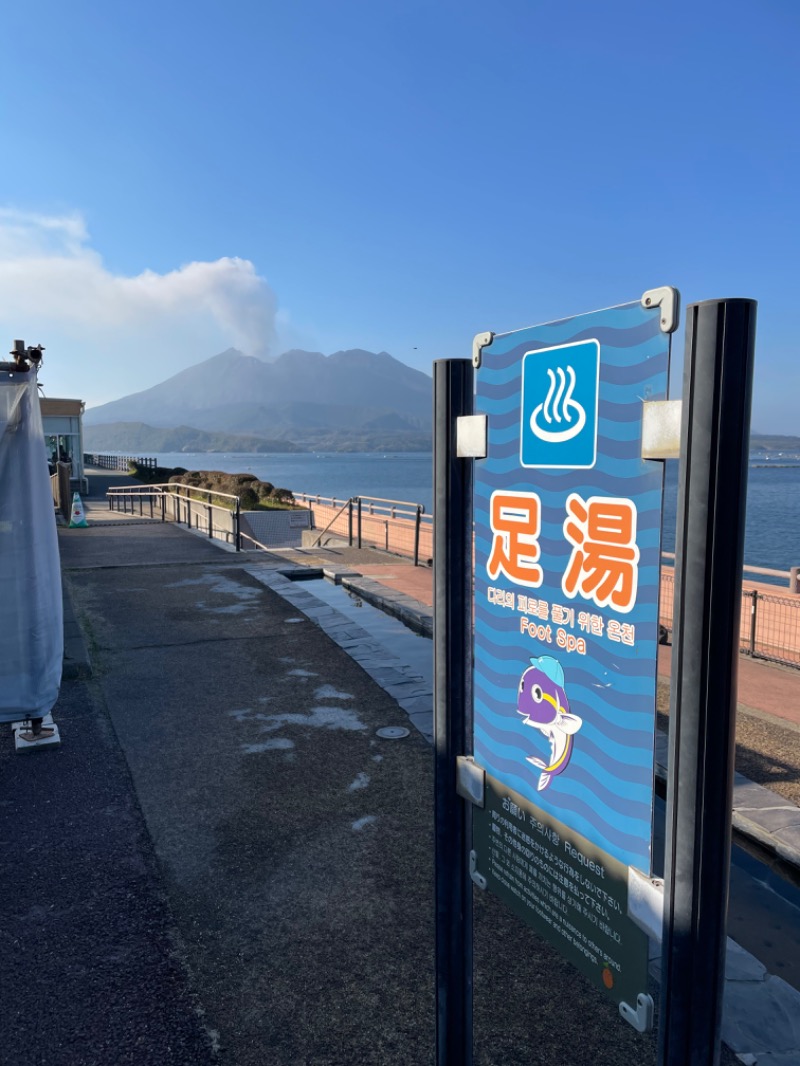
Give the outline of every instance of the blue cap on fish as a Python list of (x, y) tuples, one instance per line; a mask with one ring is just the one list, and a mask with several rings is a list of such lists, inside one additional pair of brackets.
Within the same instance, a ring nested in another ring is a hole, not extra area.
[(570, 711), (564, 687), (564, 672), (560, 663), (550, 655), (530, 659), (531, 665), (523, 672), (519, 685), (517, 704), (517, 712), (535, 723), (544, 725), (557, 719), (559, 714)]

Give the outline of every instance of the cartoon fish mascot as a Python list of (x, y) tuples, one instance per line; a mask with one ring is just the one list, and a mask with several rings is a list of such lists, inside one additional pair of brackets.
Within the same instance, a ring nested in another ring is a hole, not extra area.
[(545, 789), (553, 776), (560, 774), (567, 768), (573, 751), (573, 737), (583, 724), (581, 717), (571, 713), (564, 688), (564, 672), (560, 663), (553, 657), (543, 656), (538, 658), (530, 658), (531, 666), (524, 671), (520, 680), (517, 703), (517, 713), (524, 716), (524, 724), (539, 730), (548, 738), (550, 745), (550, 757), (549, 764), (538, 758), (528, 756), (526, 760), (542, 770), (537, 787), (538, 792)]

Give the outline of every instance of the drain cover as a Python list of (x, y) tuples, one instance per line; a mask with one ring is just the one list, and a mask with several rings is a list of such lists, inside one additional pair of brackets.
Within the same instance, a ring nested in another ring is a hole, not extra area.
[(401, 739), (409, 736), (410, 731), (407, 728), (394, 726), (380, 728), (376, 731), (376, 735), (385, 739)]

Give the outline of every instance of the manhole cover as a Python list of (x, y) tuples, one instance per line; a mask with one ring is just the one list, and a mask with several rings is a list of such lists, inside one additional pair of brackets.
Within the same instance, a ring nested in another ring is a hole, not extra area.
[(376, 731), (376, 735), (385, 739), (401, 739), (409, 736), (409, 731), (407, 728), (394, 726), (380, 728)]

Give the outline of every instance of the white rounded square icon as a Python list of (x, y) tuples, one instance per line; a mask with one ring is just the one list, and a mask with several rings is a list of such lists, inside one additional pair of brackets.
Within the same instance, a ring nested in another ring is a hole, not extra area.
[(522, 361), (520, 460), (522, 467), (557, 468), (590, 468), (595, 465), (597, 445), (600, 345), (595, 338), (564, 345), (527, 352)]

